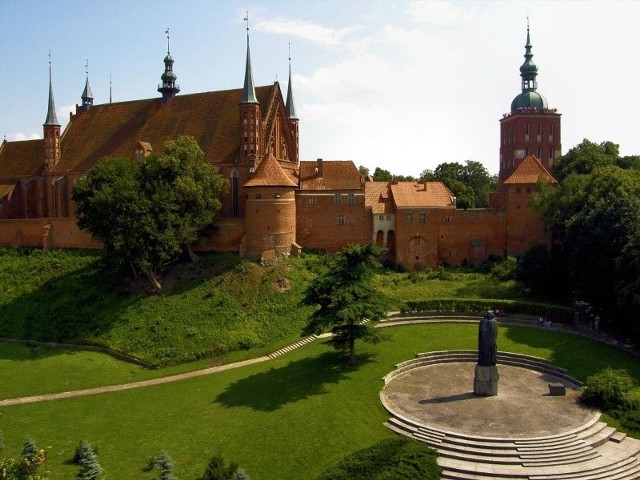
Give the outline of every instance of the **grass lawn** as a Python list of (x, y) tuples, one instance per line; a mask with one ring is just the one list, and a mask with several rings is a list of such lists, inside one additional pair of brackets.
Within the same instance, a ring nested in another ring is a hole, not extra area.
[[(141, 471), (149, 458), (163, 448), (175, 459), (178, 478), (193, 478), (202, 473), (209, 456), (220, 452), (229, 460), (237, 461), (253, 480), (312, 479), (347, 455), (394, 435), (381, 425), (387, 416), (379, 401), (382, 376), (393, 369), (393, 365), (422, 351), (476, 348), (477, 327), (473, 325), (439, 324), (390, 328), (385, 330), (390, 340), (376, 345), (358, 344), (360, 367), (354, 371), (344, 368), (344, 358), (319, 341), (274, 360), (191, 380), (117, 393), (5, 408), (0, 411), (0, 430), (4, 437), (5, 455), (18, 455), (23, 439), (28, 435), (49, 452), (48, 466), (55, 478), (72, 478), (77, 468), (69, 463), (75, 446), (82, 438), (98, 447), (100, 463), (112, 479), (152, 478), (153, 474)], [(582, 380), (604, 367), (627, 368), (636, 379), (640, 379), (640, 363), (625, 353), (583, 338), (554, 331), (516, 327), (504, 327), (499, 330), (498, 348), (548, 358)], [(65, 367), (53, 361), (48, 367), (50, 373)], [(40, 359), (32, 365), (37, 369)]]

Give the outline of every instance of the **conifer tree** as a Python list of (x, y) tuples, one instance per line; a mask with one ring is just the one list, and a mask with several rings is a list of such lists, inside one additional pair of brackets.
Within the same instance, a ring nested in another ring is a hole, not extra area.
[(78, 454), (78, 464), (81, 466), (76, 475), (76, 479), (81, 480), (98, 480), (102, 475), (103, 471), (98, 462), (97, 456), (88, 442), (82, 440)]
[(159, 469), (159, 473), (155, 480), (177, 480), (173, 473), (174, 466), (174, 462), (165, 450), (161, 450), (154, 459), (153, 462), (154, 466)]

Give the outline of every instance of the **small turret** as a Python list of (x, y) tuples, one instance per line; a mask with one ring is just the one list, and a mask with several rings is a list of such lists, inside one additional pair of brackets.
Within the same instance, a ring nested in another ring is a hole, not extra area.
[(164, 60), (165, 70), (161, 77), (162, 82), (158, 87), (158, 92), (162, 93), (163, 100), (166, 102), (173, 98), (180, 90), (179, 86), (175, 83), (177, 79), (176, 75), (173, 71), (173, 65), (174, 61), (170, 54), (170, 40), (169, 29), (166, 30), (167, 40), (167, 54)]
[(252, 72), (250, 52), (249, 32), (248, 19), (248, 11), (247, 13), (247, 17), (244, 18), (247, 23), (246, 31), (247, 29), (247, 44), (246, 61), (245, 74), (242, 97), (241, 104), (258, 104), (256, 96)]
[(88, 111), (91, 106), (93, 106), (93, 102), (94, 98), (89, 84), (88, 75), (88, 59), (85, 66), (86, 68), (86, 81), (84, 90), (81, 97), (82, 101), (82, 105), (81, 109), (84, 111)]
[(519, 109), (533, 109), (540, 110), (548, 108), (547, 100), (537, 92), (537, 78), (538, 70), (536, 64), (532, 61), (533, 55), (531, 52), (532, 48), (530, 37), (529, 25), (527, 23), (527, 38), (525, 48), (525, 60), (520, 69), (520, 74), (522, 78), (522, 91), (519, 95), (515, 97), (511, 105), (511, 113), (515, 112)]
[(257, 99), (253, 79), (251, 63), (249, 37), (248, 11), (244, 20), (247, 22), (247, 43), (246, 62), (244, 82), (241, 99), (239, 106), (240, 118), (240, 135), (241, 133), (240, 146), (241, 144), (239, 163), (252, 169), (256, 168), (262, 155), (262, 148), (261, 127), (262, 121), (260, 105)]

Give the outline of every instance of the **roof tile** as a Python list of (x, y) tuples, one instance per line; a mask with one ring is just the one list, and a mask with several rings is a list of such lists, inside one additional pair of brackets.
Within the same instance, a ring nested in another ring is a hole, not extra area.
[(528, 155), (504, 182), (504, 184), (535, 184), (542, 178), (554, 184), (559, 183), (552, 175), (533, 155)]
[(390, 185), (390, 187), (396, 207), (400, 208), (421, 207), (425, 208), (444, 207), (455, 208), (453, 201), (454, 194), (441, 182), (426, 182), (422, 183), (406, 182), (400, 182)]
[(322, 176), (319, 176), (318, 168), (319, 162), (315, 161), (300, 161), (300, 190), (363, 190), (362, 176), (352, 161), (328, 161), (326, 160), (322, 162)]

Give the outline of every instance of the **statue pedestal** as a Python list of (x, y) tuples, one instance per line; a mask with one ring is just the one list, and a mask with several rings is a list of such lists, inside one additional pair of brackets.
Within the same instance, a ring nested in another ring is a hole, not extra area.
[(498, 384), (499, 376), (497, 366), (484, 366), (476, 365), (475, 369), (474, 386), (474, 394), (481, 396), (496, 396), (498, 392)]

